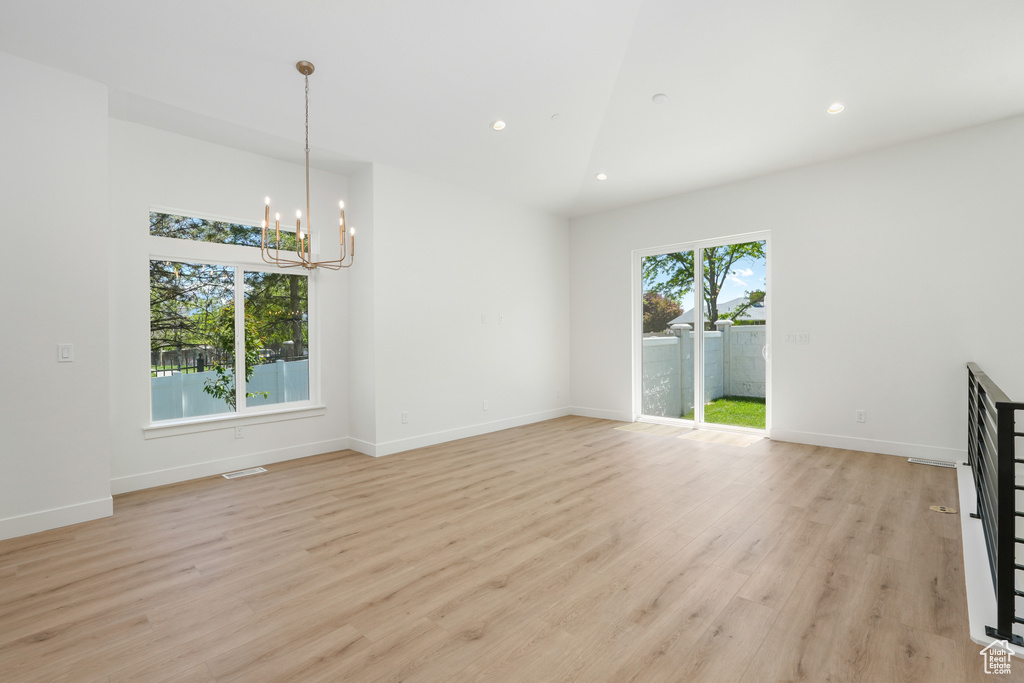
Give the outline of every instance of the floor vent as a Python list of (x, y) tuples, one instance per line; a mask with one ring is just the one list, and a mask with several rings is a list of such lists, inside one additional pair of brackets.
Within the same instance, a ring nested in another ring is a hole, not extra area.
[(262, 467), (256, 467), (221, 475), (226, 479), (231, 479), (253, 475), (268, 471)]
[(951, 462), (916, 458), (909, 458), (908, 462), (916, 464), (928, 465), (949, 468), (956, 468), (956, 464)]

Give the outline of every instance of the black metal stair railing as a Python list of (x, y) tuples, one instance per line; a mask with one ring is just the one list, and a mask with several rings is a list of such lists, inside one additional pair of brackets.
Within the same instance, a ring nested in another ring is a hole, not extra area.
[(995, 626), (986, 625), (986, 632), (989, 636), (1024, 646), (1024, 640), (1012, 632), (1013, 624), (1024, 624), (1024, 620), (1015, 613), (1016, 597), (1024, 597), (1024, 593), (1016, 588), (1016, 573), (1024, 570), (1024, 565), (1016, 562), (1016, 548), (1024, 542), (1016, 533), (1016, 518), (1024, 516), (1016, 504), (1016, 492), (1024, 490), (1015, 480), (1016, 465), (1024, 463), (1015, 453), (1017, 437), (1024, 437), (1024, 433), (1016, 431), (1017, 413), (1024, 413), (1024, 403), (1014, 403), (975, 363), (968, 363), (968, 391), (969, 413), (968, 455), (977, 494), (977, 512), (971, 515), (981, 519), (995, 593), (997, 613)]

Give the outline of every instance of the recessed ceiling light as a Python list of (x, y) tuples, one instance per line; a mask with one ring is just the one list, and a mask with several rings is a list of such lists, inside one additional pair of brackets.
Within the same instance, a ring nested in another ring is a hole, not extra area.
[(605, 173), (601, 172), (603, 173), (597, 173), (595, 176), (596, 179), (600, 181), (606, 181), (608, 177)]
[(652, 97), (652, 101), (657, 104), (663, 104), (667, 102), (668, 96), (662, 93), (658, 93)]
[(498, 131), (502, 130), (506, 127), (506, 123), (502, 120), (495, 120), (491, 125), (492, 129)]
[(832, 114), (837, 114), (843, 111), (845, 107), (841, 102), (836, 102), (828, 106), (827, 113)]

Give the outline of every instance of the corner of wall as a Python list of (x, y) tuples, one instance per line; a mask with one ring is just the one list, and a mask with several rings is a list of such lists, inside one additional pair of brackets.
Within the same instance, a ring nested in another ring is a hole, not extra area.
[(349, 187), (350, 197), (349, 220), (357, 235), (357, 262), (349, 271), (350, 278), (349, 297), (349, 376), (350, 443), (353, 450), (373, 455), (377, 438), (376, 419), (376, 396), (375, 273), (375, 232), (374, 228), (375, 210), (375, 166), (370, 164), (352, 176)]

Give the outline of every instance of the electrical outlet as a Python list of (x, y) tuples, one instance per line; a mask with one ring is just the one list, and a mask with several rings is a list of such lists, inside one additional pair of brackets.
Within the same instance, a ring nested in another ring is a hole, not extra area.
[(503, 325), (504, 318), (503, 314), (499, 313), (498, 316), (498, 323), (499, 325)]
[(861, 409), (856, 411), (855, 416), (856, 422), (861, 423), (866, 423), (866, 411)]
[(239, 439), (243, 438), (243, 427), (237, 425), (234, 429), (234, 435), (235, 439)]
[(404, 425), (408, 423), (408, 411), (402, 411), (401, 414), (401, 421)]

